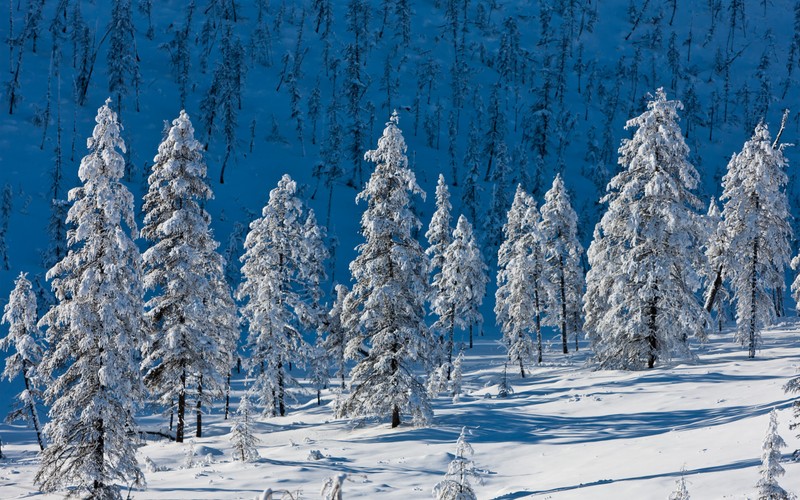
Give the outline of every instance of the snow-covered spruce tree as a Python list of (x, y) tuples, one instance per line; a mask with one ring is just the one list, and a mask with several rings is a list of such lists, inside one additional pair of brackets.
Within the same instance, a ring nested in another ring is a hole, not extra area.
[[(541, 315), (543, 303), (542, 270), (543, 265), (541, 242), (539, 231), (539, 212), (532, 197), (519, 185), (505, 224), (503, 230), (505, 238), (498, 252), (497, 290), (495, 294), (495, 308), (496, 320), (503, 334), (502, 341), (508, 351), (508, 362), (519, 366), (521, 377), (525, 378), (525, 364), (542, 361), (541, 324)], [(536, 335), (538, 345), (534, 346), (532, 333)]]
[(586, 276), (587, 288), (584, 298), (585, 328), (601, 368), (635, 369), (652, 368), (658, 360), (667, 359), (676, 354), (689, 355), (686, 339), (690, 334), (699, 332), (705, 323), (705, 315), (694, 294), (700, 282), (695, 272), (701, 265), (701, 245), (703, 234), (696, 211), (699, 201), (691, 191), (698, 183), (698, 173), (687, 160), (688, 150), (677, 122), (680, 102), (667, 100), (663, 89), (659, 89), (644, 114), (628, 121), (626, 127), (638, 127), (632, 139), (624, 139), (619, 150), (622, 171), (610, 181), (607, 194), (600, 200), (609, 206), (597, 227), (588, 254), (590, 269)]
[[(449, 191), (443, 175), (439, 174), (436, 190), (436, 209), (433, 214), (429, 227), (425, 235), (430, 246), (424, 252), (429, 256), (432, 275), (431, 301), (433, 304), (443, 291), (440, 289), (445, 250), (452, 240), (452, 221), (450, 197)], [(433, 357), (434, 365), (431, 369), (441, 368), (445, 360), (451, 361), (452, 351), (452, 346), (449, 346), (451, 353), (448, 357), (447, 350), (446, 333), (453, 331), (447, 326), (453, 322), (444, 319), (444, 324), (440, 321), (434, 324), (434, 331), (438, 333), (439, 347), (439, 353)]]
[(145, 385), (161, 404), (177, 412), (176, 442), (184, 442), (186, 400), (190, 388), (195, 392), (198, 408), (196, 436), (202, 435), (200, 405), (221, 397), (225, 388), (227, 374), (233, 365), (239, 333), (236, 309), (225, 275), (225, 265), (210, 227), (211, 217), (202, 206), (213, 194), (206, 180), (207, 169), (203, 156), (203, 145), (195, 139), (193, 126), (185, 111), (180, 112), (160, 145), (148, 180), (149, 188), (144, 198), (144, 224), (140, 235), (153, 245), (143, 254), (145, 288), (154, 292), (145, 305), (150, 334), (143, 350), (142, 367)]
[(335, 286), (336, 298), (331, 309), (328, 313), (323, 326), (327, 333), (324, 337), (322, 345), (325, 351), (328, 361), (333, 363), (336, 369), (335, 375), (339, 380), (339, 386), (343, 391), (346, 386), (345, 382), (346, 372), (346, 359), (345, 352), (347, 340), (347, 332), (342, 324), (342, 313), (344, 302), (348, 293), (348, 289), (345, 285), (339, 284)]
[(498, 254), (498, 250), (504, 241), (503, 226), (503, 220), (509, 209), (509, 196), (511, 181), (511, 173), (508, 161), (507, 149), (505, 143), (501, 142), (497, 147), (494, 161), (495, 165), (492, 177), (493, 182), (491, 202), (487, 213), (482, 225), (483, 233), (483, 253), (488, 261), (494, 262)]
[(433, 347), (434, 341), (424, 320), (424, 306), (428, 293), (428, 279), (429, 261), (420, 244), (412, 236), (412, 230), (420, 227), (420, 222), (410, 209), (410, 194), (424, 195), (408, 165), (405, 140), (398, 126), (399, 116), (394, 112), (378, 142), (378, 149), (368, 151), (364, 158), (377, 164), (364, 189), (355, 199), (368, 202), (361, 220), (361, 233), (365, 240), (357, 247), (358, 257), (349, 265), (354, 283), (344, 302), (342, 316), (343, 325), (350, 334), (346, 348), (346, 356), (358, 362), (351, 372), (351, 392), (342, 403), (339, 414), (353, 416), (391, 415), (391, 427), (400, 426), (402, 413), (410, 413), (415, 422), (424, 423), (430, 419), (432, 412), (425, 389), (414, 373), (414, 365), (423, 360)]
[(458, 354), (453, 362), (451, 378), (451, 390), (452, 402), (455, 403), (459, 402), (462, 390), (463, 378), (463, 364), (464, 358), (463, 343), (462, 347)]
[(544, 248), (544, 278), (543, 283), (545, 290), (545, 324), (560, 328), (561, 332), (563, 354), (568, 352), (568, 336), (575, 334), (575, 343), (577, 351), (580, 313), (584, 281), (583, 270), (580, 262), (583, 249), (579, 242), (577, 232), (577, 216), (570, 203), (569, 196), (559, 173), (554, 180), (551, 188), (545, 195), (545, 202), (541, 208), (541, 216), (540, 231)]
[(132, 415), (143, 393), (138, 363), (138, 350), (144, 340), (141, 268), (141, 256), (131, 237), (136, 234), (132, 195), (120, 181), (124, 173), (124, 160), (120, 153), (124, 148), (116, 113), (109, 109), (110, 98), (98, 111), (93, 136), (86, 141), (91, 152), (81, 160), (78, 175), (83, 185), (69, 191), (68, 197), (72, 204), (66, 220), (73, 227), (68, 231), (69, 254), (46, 273), (58, 301), (41, 320), (39, 325), (47, 327), (46, 339), (50, 347), (39, 367), (44, 377), (56, 376), (43, 393), (50, 407), (50, 422), (45, 425), (44, 433), (49, 442), (43, 453), (35, 481), (46, 493), (73, 487), (73, 495), (83, 492), (95, 499), (121, 498), (119, 482), (140, 487), (145, 482), (135, 456), (135, 423)]
[(303, 203), (296, 195), (297, 185), (288, 175), (284, 175), (272, 191), (260, 217), (252, 222), (245, 243), (245, 252), (241, 259), (243, 263), (241, 272), (243, 280), (236, 293), (236, 298), (245, 302), (240, 311), (248, 325), (246, 348), (250, 351), (249, 374), (255, 379), (250, 392), (256, 397), (265, 415), (285, 415), (286, 386), (293, 381), (287, 370), (289, 363), (305, 366), (309, 359), (311, 347), (303, 340), (303, 331), (314, 331), (320, 326), (322, 310), (319, 305), (319, 282), (325, 278), (323, 262), (325, 256), (320, 241), (311, 241), (320, 237), (320, 231), (307, 228), (308, 219), (316, 227), (313, 212), (304, 217)]
[(135, 110), (139, 112), (139, 85), (141, 81), (141, 76), (139, 71), (138, 56), (136, 47), (135, 30), (132, 18), (131, 0), (113, 0), (112, 5), (111, 19), (108, 30), (109, 36), (109, 43), (107, 55), (108, 83), (109, 92), (116, 96), (117, 109), (121, 109), (122, 98), (128, 94), (129, 86), (133, 85), (135, 93)]
[(716, 319), (718, 331), (721, 331), (727, 315), (727, 305), (730, 295), (723, 281), (723, 276), (728, 238), (722, 218), (722, 214), (715, 199), (712, 197), (705, 220), (705, 225), (708, 232), (706, 242), (704, 246), (707, 265), (699, 269), (707, 284), (704, 296), (706, 311), (710, 313), (716, 309)]
[(41, 395), (39, 378), (35, 372), (42, 358), (44, 350), (40, 343), (40, 333), (37, 327), (37, 300), (31, 284), (25, 273), (21, 273), (15, 282), (15, 286), (5, 307), (1, 322), (8, 325), (9, 331), (7, 336), (0, 340), (0, 350), (8, 351), (12, 346), (15, 352), (7, 356), (2, 376), (10, 381), (21, 374), (26, 388), (16, 397), (18, 404), (7, 417), (7, 421), (22, 419), (30, 422), (35, 430), (40, 450), (44, 450), (44, 444), (41, 434), (41, 427), (36, 404)]
[(470, 444), (466, 441), (466, 428), (462, 428), (461, 432), (456, 444), (456, 452), (454, 458), (449, 465), (445, 479), (436, 484), (433, 489), (433, 496), (438, 500), (476, 500), (477, 496), (472, 487), (470, 480), (471, 477), (480, 482), (481, 476), (474, 463), (469, 457), (475, 452)]
[(670, 495), (668, 500), (690, 500), (690, 497), (685, 477), (686, 476), (682, 475), (676, 482), (675, 488)]
[(780, 464), (781, 456), (780, 449), (787, 445), (777, 431), (778, 424), (777, 417), (777, 413), (774, 408), (769, 415), (770, 419), (767, 432), (762, 447), (762, 463), (759, 469), (760, 478), (756, 485), (758, 490), (758, 500), (790, 500), (797, 497), (783, 489), (778, 483), (778, 478), (786, 473), (784, 469)]
[(254, 433), (252, 428), (253, 422), (252, 417), (253, 413), (249, 397), (246, 391), (242, 396), (234, 417), (234, 423), (231, 430), (232, 455), (234, 460), (239, 460), (245, 462), (251, 462), (257, 460), (259, 456), (257, 448), (260, 441)]
[[(433, 272), (442, 270), (445, 250), (452, 240), (452, 230), (451, 225), (452, 221), (450, 195), (444, 176), (440, 173), (436, 189), (436, 209), (433, 215), (428, 230), (425, 234), (426, 239), (428, 240), (429, 246), (425, 253), (431, 258), (431, 268)], [(432, 280), (436, 281), (436, 274)], [(434, 284), (434, 293), (436, 288)]]
[(484, 263), (470, 224), (462, 214), (452, 235), (452, 242), (446, 247), (442, 256), (441, 272), (434, 278), (433, 285), (435, 292), (432, 302), (432, 312), (439, 317), (432, 327), (444, 336), (444, 348), (447, 376), (449, 380), (453, 364), (454, 334), (455, 328), (470, 330), (470, 347), (472, 347), (472, 327), (483, 320), (479, 310), (485, 294), (487, 281), (487, 267)]
[(772, 141), (767, 126), (762, 122), (757, 125), (753, 137), (745, 143), (741, 152), (734, 154), (728, 164), (728, 170), (723, 179), (723, 193), (720, 200), (723, 204), (722, 216), (727, 242), (727, 249), (723, 274), (730, 284), (736, 301), (736, 340), (748, 346), (750, 359), (755, 357), (762, 327), (771, 323), (775, 316), (775, 305), (772, 295), (773, 291), (784, 286), (784, 271), (790, 257), (791, 217), (785, 190), (787, 179), (785, 170), (787, 162), (783, 154), (783, 147)]

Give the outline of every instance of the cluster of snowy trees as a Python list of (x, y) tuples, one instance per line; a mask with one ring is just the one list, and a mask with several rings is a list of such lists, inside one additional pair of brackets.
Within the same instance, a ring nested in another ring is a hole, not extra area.
[[(487, 284), (487, 267), (469, 221), (462, 214), (454, 227), (448, 186), (441, 175), (436, 190), (436, 210), (425, 235), (430, 245), (424, 250), (415, 233), (422, 226), (413, 209), (413, 195), (425, 196), (410, 169), (397, 113), (393, 114), (376, 146), (364, 156), (376, 166), (357, 199), (366, 203), (356, 257), (351, 263), (352, 287), (338, 286), (336, 301), (328, 308), (323, 290), (328, 252), (313, 210), (300, 199), (296, 182), (284, 174), (244, 240), (240, 284), (233, 295), (204, 204), (212, 197), (202, 148), (185, 111), (168, 128), (154, 160), (143, 205), (144, 226), (137, 231), (132, 195), (121, 181), (126, 170), (120, 124), (108, 101), (98, 110), (95, 128), (78, 173), (83, 184), (69, 192), (67, 252), (47, 273), (57, 300), (37, 323), (36, 298), (24, 273), (18, 279), (2, 320), (11, 327), (0, 347), (17, 351), (8, 360), (4, 377), (22, 375), (26, 385), (15, 414), (30, 419), (39, 431), (36, 400), (40, 395), (51, 410), (41, 438), (42, 466), (35, 479), (46, 492), (73, 486), (99, 497), (118, 497), (120, 481), (140, 486), (145, 479), (134, 457), (135, 411), (148, 396), (177, 418), (175, 441), (184, 440), (188, 400), (194, 403), (197, 437), (202, 436), (202, 410), (227, 392), (239, 345), (239, 315), (248, 329), (242, 353), (251, 383), (237, 413), (232, 438), (240, 460), (255, 458), (251, 398), (266, 416), (284, 414), (293, 383), (292, 366), (306, 367), (318, 391), (327, 386), (330, 366), (336, 367), (340, 390), (336, 411), (339, 416), (389, 418), (396, 427), (405, 415), (422, 424), (432, 416), (431, 398), (442, 392), (459, 398), (463, 355), (456, 350), (454, 330), (470, 330), (482, 322), (480, 310)], [(696, 194), (697, 172), (687, 160), (688, 150), (677, 122), (680, 105), (659, 89), (643, 114), (627, 123), (637, 131), (620, 146), (621, 172), (613, 178), (602, 201), (609, 205), (588, 251), (589, 271), (584, 288), (576, 215), (560, 175), (555, 178), (541, 208), (521, 184), (508, 211), (498, 252), (495, 309), (509, 365), (517, 365), (524, 378), (526, 365), (542, 362), (544, 325), (558, 329), (561, 351), (568, 353), (570, 336), (579, 337), (582, 319), (601, 367), (639, 369), (676, 355), (688, 355), (688, 337), (703, 337), (726, 286), (736, 302), (737, 337), (755, 356), (759, 329), (782, 311), (780, 307), (790, 234), (783, 148), (761, 122), (741, 153), (732, 156), (723, 184), (723, 208), (702, 216)], [(139, 235), (150, 244), (143, 254), (133, 242)], [(706, 308), (700, 304), (698, 290), (706, 284)], [(436, 319), (428, 325), (428, 310)]]
[[(69, 192), (67, 252), (48, 273), (57, 302), (39, 319), (31, 283), (20, 274), (2, 320), (11, 327), (0, 347), (13, 350), (3, 375), (11, 379), (22, 374), (26, 388), (13, 415), (31, 419), (39, 435), (38, 397), (51, 408), (40, 438), (43, 462), (35, 480), (45, 492), (73, 487), (99, 498), (119, 498), (121, 484), (143, 486), (145, 478), (135, 459), (136, 411), (145, 398), (153, 398), (176, 420), (175, 441), (183, 442), (190, 399), (196, 413), (196, 436), (201, 436), (203, 409), (227, 391), (239, 344), (239, 314), (249, 330), (242, 350), (251, 383), (236, 412), (232, 438), (238, 460), (256, 458), (250, 399), (254, 399), (265, 415), (285, 414), (291, 366), (311, 366), (321, 388), (328, 383), (328, 366), (335, 365), (344, 385), (345, 359), (355, 360), (348, 394), (342, 396), (339, 412), (347, 416), (391, 414), (393, 425), (399, 425), (401, 413), (410, 412), (416, 420), (425, 421), (431, 416), (428, 390), (416, 374), (417, 364), (446, 375), (457, 397), (460, 383), (460, 357), (453, 361), (453, 328), (466, 328), (481, 319), (478, 309), (485, 293), (485, 267), (468, 222), (462, 217), (455, 231), (450, 228), (446, 188), (442, 182), (441, 215), (429, 231), (440, 272), (434, 279), (436, 294), (432, 295), (429, 258), (411, 233), (419, 224), (409, 206), (409, 191), (421, 193), (407, 164), (404, 142), (394, 115), (376, 149), (366, 156), (378, 165), (360, 198), (367, 202), (361, 231), (365, 239), (352, 266), (353, 288), (337, 287), (337, 300), (329, 310), (324, 303), (325, 261), (329, 255), (314, 213), (298, 197), (296, 183), (285, 174), (245, 238), (240, 285), (233, 296), (204, 205), (212, 196), (202, 149), (187, 114), (183, 111), (167, 131), (155, 157), (143, 205), (144, 225), (138, 232), (134, 216), (132, 195), (121, 181), (125, 170), (121, 126), (108, 101), (99, 109), (87, 156), (81, 161), (79, 176), (83, 184)], [(426, 302), (436, 300), (440, 318), (434, 329), (425, 325)], [(143, 254), (133, 242), (139, 235), (150, 244)], [(307, 337), (318, 331), (318, 342), (308, 342)]]
[[(629, 121), (627, 127), (637, 127), (632, 138), (621, 143), (619, 162), (623, 170), (612, 179), (602, 201), (609, 206), (598, 225), (588, 252), (589, 268), (584, 308), (586, 330), (601, 367), (635, 369), (654, 366), (657, 361), (688, 354), (688, 338), (693, 335), (702, 341), (710, 324), (709, 312), (716, 308), (718, 316), (724, 314), (722, 299), (730, 295), (723, 289), (728, 286), (736, 303), (736, 339), (748, 348), (750, 358), (756, 355), (760, 330), (782, 312), (784, 276), (789, 259), (792, 232), (786, 192), (786, 163), (779, 134), (773, 141), (764, 122), (760, 122), (740, 153), (733, 155), (723, 178), (722, 210), (720, 214), (713, 200), (707, 216), (700, 213), (700, 202), (693, 192), (698, 182), (698, 173), (688, 161), (688, 148), (678, 124), (679, 101), (669, 101), (661, 88), (643, 114)], [(703, 286), (706, 291), (705, 309), (699, 302), (697, 292)]]

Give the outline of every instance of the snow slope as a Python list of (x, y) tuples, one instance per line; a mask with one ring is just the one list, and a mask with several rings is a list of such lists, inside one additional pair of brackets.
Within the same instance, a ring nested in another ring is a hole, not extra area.
[[(223, 420), (219, 406), (206, 419), (207, 436), (181, 445), (152, 440), (139, 449), (140, 463), (147, 457), (167, 471), (146, 472), (148, 488), (134, 497), (161, 499), (194, 498), (222, 499), (253, 498), (265, 489), (301, 491), (304, 498), (316, 498), (325, 478), (343, 472), (351, 478), (345, 485), (345, 498), (430, 498), (431, 487), (445, 475), (461, 426), (468, 426), (478, 468), (485, 470), (484, 484), (477, 487), (479, 498), (625, 499), (666, 498), (684, 471), (692, 498), (746, 498), (754, 496), (761, 450), (771, 408), (779, 408), (779, 432), (790, 445), (784, 450), (786, 474), (779, 482), (786, 489), (800, 493), (800, 464), (787, 462), (792, 450), (800, 447), (800, 442), (789, 429), (791, 400), (782, 392), (782, 385), (797, 372), (800, 358), (800, 322), (793, 317), (764, 332), (764, 344), (756, 359), (747, 361), (745, 351), (731, 341), (731, 332), (713, 336), (696, 361), (639, 372), (593, 371), (583, 366), (585, 350), (563, 362), (558, 354), (549, 352), (544, 363), (523, 380), (512, 375), (514, 394), (504, 400), (496, 397), (503, 355), (493, 342), (481, 341), (467, 354), (465, 373), (466, 394), (458, 404), (439, 397), (434, 403), (435, 421), (429, 429), (404, 426), (393, 430), (384, 424), (333, 419), (330, 404), (333, 396), (327, 391), (322, 408), (309, 396), (283, 418), (259, 419), (260, 460), (250, 465), (232, 461), (228, 439), (230, 422)], [(58, 498), (39, 494), (31, 485), (37, 462), (34, 432), (2, 423), (0, 430), (6, 459), (0, 462), (0, 498)], [(165, 424), (162, 416), (142, 418), (142, 428), (155, 429)], [(187, 466), (186, 451), (194, 449), (193, 465)], [(313, 449), (321, 452), (321, 459), (310, 458)]]

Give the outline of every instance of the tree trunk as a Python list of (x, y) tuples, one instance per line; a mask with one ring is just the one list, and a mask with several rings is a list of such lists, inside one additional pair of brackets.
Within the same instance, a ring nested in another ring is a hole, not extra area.
[(285, 403), (284, 399), (285, 393), (284, 381), (283, 366), (282, 360), (279, 361), (277, 366), (278, 376), (278, 392), (277, 396), (280, 416), (285, 416)]
[(196, 407), (196, 437), (198, 438), (202, 437), (202, 414), (201, 410), (202, 392), (202, 375), (198, 382), (198, 393)]
[(455, 312), (455, 306), (452, 306), (450, 313), (450, 323), (448, 336), (447, 343), (447, 359), (448, 363), (447, 374), (447, 381), (451, 380), (452, 364), (452, 357), (454, 345)]
[(751, 277), (751, 302), (749, 328), (749, 358), (755, 358), (756, 342), (755, 338), (756, 334), (756, 315), (757, 309), (756, 305), (757, 289), (757, 275), (756, 271), (758, 262), (758, 239), (756, 238), (753, 243), (753, 255)]
[(473, 324), (470, 324), (469, 329), (469, 348), (472, 349), (473, 347)]
[(534, 290), (534, 297), (536, 314), (535, 317), (535, 325), (537, 341), (537, 363), (541, 363), (543, 359), (543, 355), (541, 327), (541, 320), (540, 307), (539, 292), (538, 285)]
[(231, 372), (227, 373), (226, 391), (226, 395), (225, 406), (224, 419), (227, 420), (229, 415), (230, 403), (230, 399), (231, 377)]
[(717, 271), (715, 280), (711, 286), (709, 294), (704, 307), (709, 314), (713, 308), (715, 303), (716, 297), (722, 285), (722, 274), (723, 268), (721, 264), (720, 264)]
[(657, 304), (657, 298), (654, 298), (649, 309), (649, 315), (648, 328), (649, 332), (648, 343), (650, 351), (648, 357), (648, 368), (651, 369), (654, 367), (657, 356), (658, 345), (656, 320), (658, 311)]
[(36, 410), (33, 398), (33, 394), (28, 374), (28, 370), (31, 366), (31, 363), (27, 360), (23, 360), (23, 375), (26, 391), (28, 395), (28, 409), (36, 434), (38, 443), (41, 451), (44, 451), (44, 445), (42, 437), (40, 424), (37, 411)]
[[(397, 428), (401, 423), (400, 412), (400, 408), (396, 402), (393, 406), (391, 420), (391, 428)], [(395, 343), (392, 347), (392, 351), (393, 355), (391, 363), (391, 376), (393, 377), (399, 369), (399, 363), (397, 360), (396, 355), (399, 349), (399, 348)], [(395, 395), (391, 395), (391, 397), (395, 398)]]
[(560, 273), (560, 283), (561, 305), (561, 322), (562, 344), (563, 353), (568, 354), (567, 334), (568, 336), (567, 327), (567, 321), (566, 288), (563, 257), (563, 255), (559, 257)]
[(185, 420), (186, 394), (186, 374), (184, 370), (181, 376), (181, 390), (178, 397), (178, 407), (177, 411), (178, 415), (178, 420), (176, 430), (176, 442), (181, 444), (184, 440)]
[[(93, 483), (93, 491), (92, 497), (105, 489), (105, 485), (101, 479), (105, 476), (104, 472), (104, 423), (102, 417), (93, 422), (93, 427), (98, 440), (93, 451), (93, 457), (95, 469), (101, 477), (95, 479)], [(96, 496), (103, 498), (102, 493)]]

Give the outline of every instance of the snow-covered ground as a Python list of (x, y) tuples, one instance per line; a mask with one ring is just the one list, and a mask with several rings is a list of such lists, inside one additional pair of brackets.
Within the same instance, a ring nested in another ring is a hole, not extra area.
[[(779, 408), (779, 432), (789, 444), (784, 450), (786, 474), (779, 482), (789, 491), (800, 492), (800, 464), (788, 461), (800, 442), (789, 429), (791, 400), (781, 388), (800, 366), (800, 321), (791, 318), (764, 332), (764, 342), (755, 360), (749, 360), (729, 334), (713, 335), (705, 347), (697, 350), (698, 360), (639, 372), (595, 371), (585, 366), (586, 348), (568, 359), (553, 351), (525, 380), (511, 373), (514, 395), (497, 399), (497, 385), (502, 373), (503, 352), (492, 341), (479, 341), (467, 355), (465, 366), (465, 395), (458, 404), (441, 397), (435, 401), (435, 422), (428, 428), (405, 425), (392, 430), (387, 423), (374, 421), (358, 422), (334, 419), (330, 405), (334, 396), (328, 392), (320, 408), (309, 394), (291, 409), (285, 418), (258, 419), (261, 459), (252, 464), (232, 461), (229, 440), (230, 421), (224, 421), (219, 405), (206, 419), (205, 436), (182, 444), (151, 440), (140, 448), (139, 458), (144, 470), (147, 456), (163, 471), (146, 471), (148, 487), (133, 497), (161, 499), (193, 498), (216, 499), (254, 498), (267, 488), (300, 492), (303, 498), (317, 498), (325, 478), (346, 472), (345, 498), (430, 498), (432, 486), (443, 478), (462, 426), (468, 426), (476, 465), (485, 472), (483, 485), (477, 486), (478, 498), (626, 499), (667, 498), (681, 474), (685, 474), (692, 499), (753, 498), (769, 410)], [(1, 424), (4, 458), (0, 463), (0, 498), (58, 498), (40, 494), (32, 484), (38, 463), (35, 434), (21, 425)], [(167, 423), (165, 417), (152, 415), (139, 419), (144, 429), (158, 429)]]

